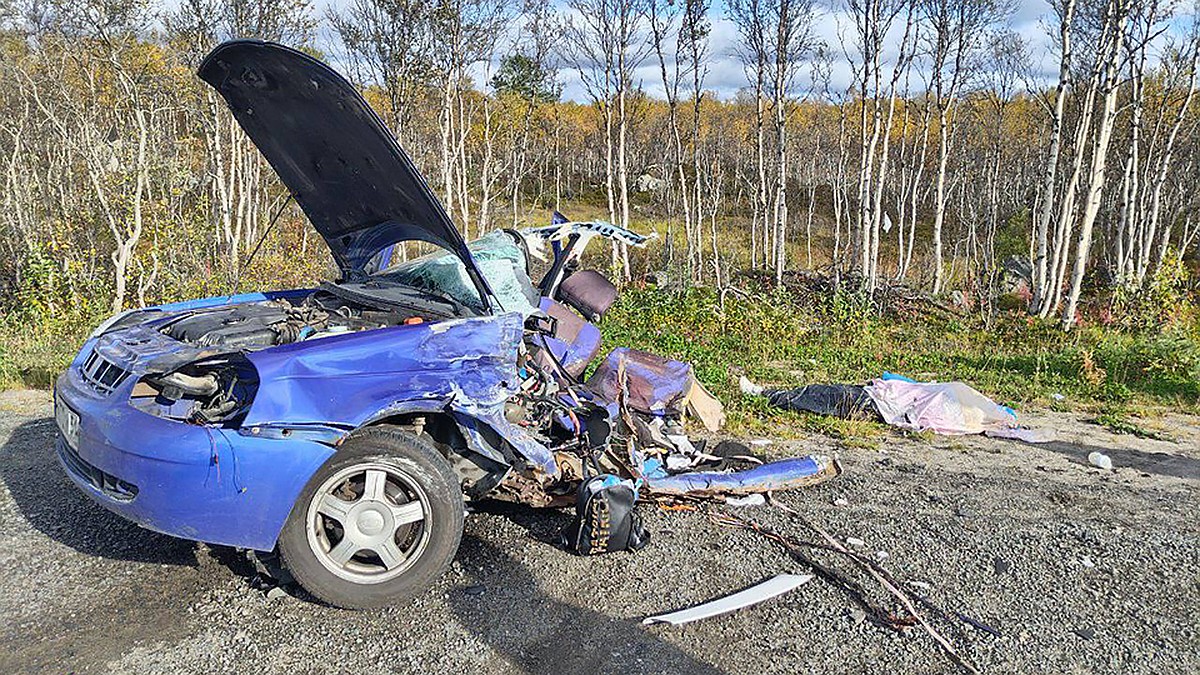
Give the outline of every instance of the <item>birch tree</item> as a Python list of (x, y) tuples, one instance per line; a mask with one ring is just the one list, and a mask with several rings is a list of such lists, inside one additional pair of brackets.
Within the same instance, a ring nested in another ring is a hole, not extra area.
[[(633, 74), (650, 54), (652, 44), (645, 34), (649, 13), (648, 0), (569, 0), (568, 6), (572, 11), (567, 22), (567, 39), (563, 42), (565, 55), (579, 73), (590, 98), (601, 113), (605, 148), (606, 189), (610, 221), (625, 227), (629, 227), (629, 141), (631, 121), (629, 100), (632, 92), (638, 88)], [(630, 273), (628, 253), (624, 246), (614, 242), (612, 264), (627, 279)]]
[(952, 152), (953, 126), (956, 121), (952, 113), (954, 103), (973, 72), (977, 52), (988, 35), (988, 28), (1009, 14), (1012, 8), (1008, 0), (920, 0), (925, 29), (928, 66), (931, 73), (933, 98), (937, 115), (938, 147), (935, 175), (933, 241), (934, 276), (933, 291), (940, 292), (945, 285), (943, 233), (947, 206), (947, 170)]
[(1097, 66), (1101, 83), (1102, 105), (1092, 150), (1088, 187), (1082, 213), (1070, 290), (1062, 318), (1063, 329), (1070, 329), (1076, 321), (1076, 311), (1091, 248), (1093, 228), (1099, 212), (1106, 177), (1107, 157), (1117, 113), (1117, 103), (1120, 81), (1120, 59), (1132, 0), (1108, 0), (1104, 12)]

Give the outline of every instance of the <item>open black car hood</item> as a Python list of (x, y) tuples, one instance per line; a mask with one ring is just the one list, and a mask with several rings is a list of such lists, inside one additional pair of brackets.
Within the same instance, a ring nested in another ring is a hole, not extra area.
[(398, 142), (354, 87), (330, 67), (307, 54), (282, 45), (256, 40), (234, 40), (219, 45), (202, 61), (197, 74), (221, 94), (246, 133), (264, 155), (329, 246), (345, 277), (359, 277), (370, 259), (389, 244), (419, 239), (448, 249), (462, 260), (487, 306), (489, 293), (462, 237), (432, 191)]

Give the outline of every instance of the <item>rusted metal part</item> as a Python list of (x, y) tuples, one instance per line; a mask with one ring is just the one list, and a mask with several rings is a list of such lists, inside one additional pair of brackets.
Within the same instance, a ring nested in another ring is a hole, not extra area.
[[(491, 496), (501, 500), (519, 503), (537, 508), (566, 506), (574, 503), (575, 499), (573, 485), (568, 493), (551, 492), (538, 480), (517, 471), (510, 471), (503, 481), (499, 484)], [(558, 482), (557, 487), (564, 489), (568, 486)]]

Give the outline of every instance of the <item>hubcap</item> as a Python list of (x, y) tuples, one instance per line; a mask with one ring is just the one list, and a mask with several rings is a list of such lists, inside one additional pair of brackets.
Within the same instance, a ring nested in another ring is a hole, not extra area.
[(382, 463), (366, 463), (342, 469), (324, 482), (314, 495), (307, 512), (307, 535), (310, 548), (323, 566), (337, 576), (355, 583), (378, 583), (395, 578), (412, 566), (422, 553), (429, 539), (430, 510), (427, 496), (419, 484), (399, 467)]

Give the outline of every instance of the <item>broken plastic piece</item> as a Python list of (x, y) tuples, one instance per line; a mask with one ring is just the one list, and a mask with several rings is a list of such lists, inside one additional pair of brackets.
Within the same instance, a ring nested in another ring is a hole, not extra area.
[(648, 625), (659, 623), (668, 623), (672, 625), (680, 625), (733, 612), (740, 609), (751, 606), (786, 593), (813, 579), (813, 575), (801, 575), (781, 574), (761, 583), (728, 596), (686, 609), (645, 618), (642, 623)]
[(766, 499), (764, 495), (760, 493), (755, 493), (739, 497), (725, 497), (726, 504), (733, 506), (761, 506), (766, 504)]
[(686, 396), (686, 410), (689, 415), (699, 420), (709, 432), (719, 431), (724, 425), (726, 418), (722, 404), (711, 393), (707, 391), (697, 379), (693, 379), (691, 387)]
[(1090, 464), (1098, 468), (1108, 471), (1112, 471), (1114, 468), (1111, 458), (1107, 455), (1098, 451), (1090, 452), (1087, 458)]

